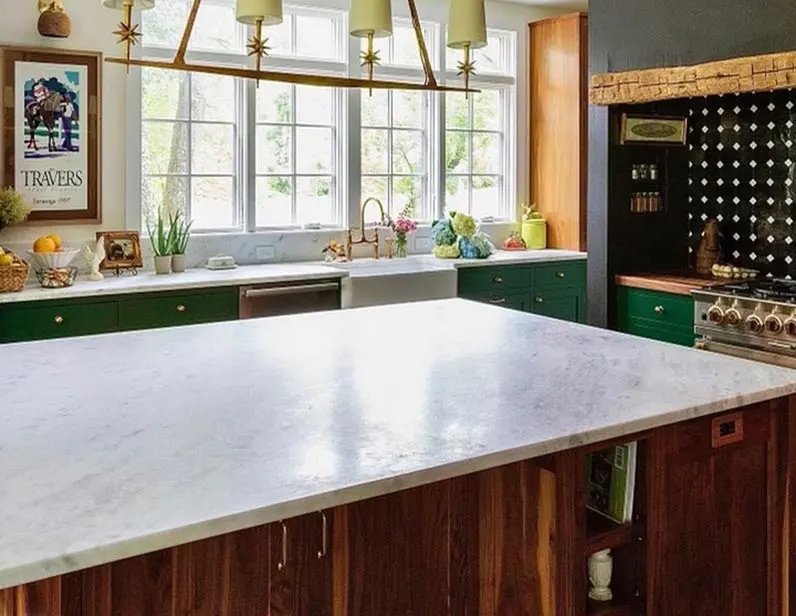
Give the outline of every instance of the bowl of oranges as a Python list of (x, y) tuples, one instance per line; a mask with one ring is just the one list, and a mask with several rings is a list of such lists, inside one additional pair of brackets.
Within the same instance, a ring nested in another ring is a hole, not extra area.
[(63, 269), (69, 267), (79, 251), (65, 248), (61, 239), (58, 235), (50, 235), (37, 238), (33, 244), (33, 249), (27, 251), (36, 270), (51, 269)]

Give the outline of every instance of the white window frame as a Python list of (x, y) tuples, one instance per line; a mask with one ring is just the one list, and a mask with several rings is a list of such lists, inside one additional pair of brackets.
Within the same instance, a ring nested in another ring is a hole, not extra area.
[[(336, 223), (324, 228), (344, 228), (358, 225), (361, 204), (366, 195), (361, 194), (362, 171), (361, 160), (361, 102), (366, 90), (335, 90), (335, 143), (332, 176)], [(502, 153), (501, 200), (494, 221), (514, 221), (516, 216), (517, 170), (511, 161), (517, 160), (517, 31), (489, 28), (489, 35), (501, 38), (507, 74), (477, 72), (470, 81), (473, 88), (498, 89), (502, 94), (503, 144)], [(197, 233), (236, 233), (299, 229), (299, 225), (267, 227), (256, 224), (256, 188), (255, 131), (257, 123), (255, 106), (256, 85), (252, 80), (241, 81), (240, 128), (237, 135), (239, 155), (236, 206), (245, 225), (234, 229), (214, 230), (198, 230)], [(427, 172), (422, 203), (416, 217), (423, 222), (444, 216), (446, 195), (445, 142), (445, 96), (430, 91), (427, 96)], [(320, 60), (273, 55), (265, 59), (265, 66), (278, 70), (360, 76), (364, 73), (360, 63), (361, 40), (347, 35), (347, 12), (343, 10), (286, 5), (286, 13), (335, 15), (341, 47), (341, 60)], [(140, 69), (132, 69), (127, 81), (128, 93), (127, 117), (128, 133), (126, 226), (142, 230), (141, 186), (143, 177), (141, 164), (142, 102)], [(445, 24), (437, 22), (423, 22), (429, 53), (440, 84), (464, 85), (455, 66), (446, 67)], [(189, 50), (185, 59), (190, 62), (252, 64), (242, 53), (223, 53)], [(418, 82), (425, 78), (421, 68), (385, 64), (375, 68), (380, 77)], [(172, 59), (174, 50), (151, 46), (136, 50), (139, 54), (166, 59)], [(394, 18), (399, 25), (409, 24), (409, 20)], [(297, 20), (293, 19), (294, 45)], [(396, 177), (382, 174), (367, 174), (379, 177)], [(246, 28), (246, 37), (251, 36), (251, 28)], [(299, 197), (294, 189), (293, 200)]]

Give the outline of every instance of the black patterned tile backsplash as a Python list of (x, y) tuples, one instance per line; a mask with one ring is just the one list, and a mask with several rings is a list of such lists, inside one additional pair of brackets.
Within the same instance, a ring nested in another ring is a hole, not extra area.
[(698, 247), (704, 222), (710, 218), (718, 219), (723, 237), (724, 260), (742, 266), (758, 269), (768, 276), (796, 278), (796, 263), (793, 247), (796, 235), (796, 93), (793, 89), (773, 92), (692, 99), (690, 103), (688, 137), (689, 159), (689, 252), (695, 253)]

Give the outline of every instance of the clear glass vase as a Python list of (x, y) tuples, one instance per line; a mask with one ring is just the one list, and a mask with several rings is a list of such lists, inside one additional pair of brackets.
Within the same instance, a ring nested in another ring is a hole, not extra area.
[(407, 238), (405, 234), (396, 234), (395, 241), (394, 257), (398, 258), (402, 258), (407, 257)]

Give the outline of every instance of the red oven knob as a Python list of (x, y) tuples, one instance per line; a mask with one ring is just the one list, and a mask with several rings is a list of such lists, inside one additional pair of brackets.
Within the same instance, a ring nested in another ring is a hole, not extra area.
[(720, 325), (724, 322), (725, 318), (725, 313), (723, 309), (716, 304), (709, 309), (708, 313), (708, 317), (709, 321), (715, 324)]
[(796, 318), (791, 317), (786, 320), (784, 324), (784, 327), (787, 334), (792, 337), (796, 337)]
[(774, 334), (780, 334), (783, 330), (783, 323), (781, 318), (773, 314), (767, 316), (764, 323), (767, 331)]
[(725, 323), (730, 326), (734, 327), (738, 327), (742, 322), (742, 317), (740, 312), (736, 308), (732, 308), (727, 310), (725, 314)]
[(753, 333), (761, 333), (764, 328), (764, 324), (762, 319), (758, 315), (754, 314), (747, 317), (746, 322), (746, 326), (749, 331)]

